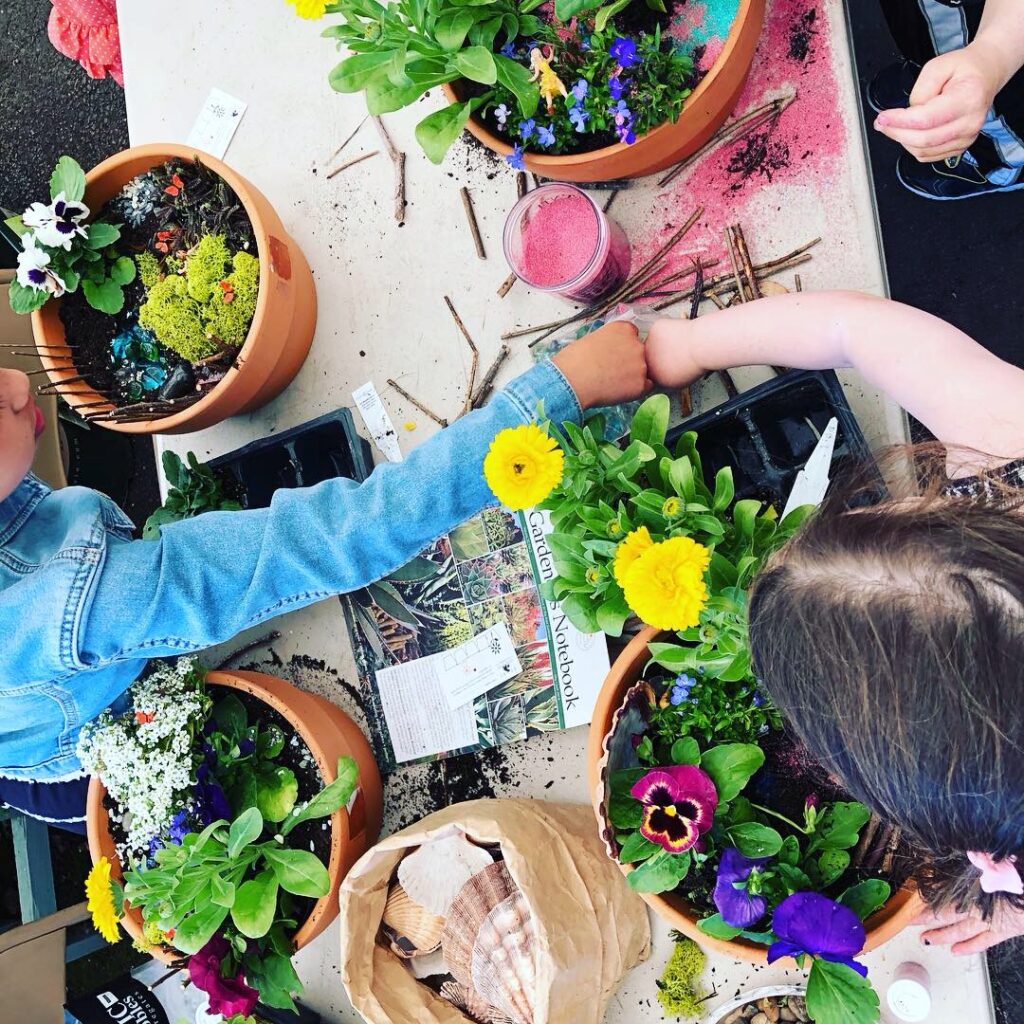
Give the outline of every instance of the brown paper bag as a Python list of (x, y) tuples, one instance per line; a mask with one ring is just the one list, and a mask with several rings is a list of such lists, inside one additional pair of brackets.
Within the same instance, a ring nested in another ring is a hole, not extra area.
[(534, 1024), (600, 1024), (608, 1000), (627, 971), (650, 955), (650, 931), (645, 903), (630, 890), (616, 864), (609, 859), (596, 832), (592, 808), (586, 805), (560, 804), (526, 799), (473, 800), (441, 810), (380, 842), (354, 865), (340, 888), (342, 980), (354, 1007), (372, 1024), (465, 1024), (470, 1018), (416, 979), (392, 951), (376, 941), (390, 883), (401, 857), (429, 839), (448, 835), (457, 828), (477, 843), (500, 845), (506, 867), (529, 903), (538, 939)]

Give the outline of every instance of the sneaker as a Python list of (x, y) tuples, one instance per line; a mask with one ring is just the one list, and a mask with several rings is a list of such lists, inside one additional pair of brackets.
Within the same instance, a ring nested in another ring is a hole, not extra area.
[(869, 106), (877, 113), (885, 110), (909, 106), (909, 97), (921, 69), (918, 65), (903, 60), (887, 66), (877, 73), (866, 87), (865, 94)]
[(1003, 185), (993, 184), (983, 175), (971, 159), (955, 158), (936, 163), (921, 163), (905, 152), (897, 159), (896, 174), (899, 182), (910, 191), (924, 198), (943, 201), (965, 199), (987, 194), (1015, 191), (1024, 187), (1024, 181)]

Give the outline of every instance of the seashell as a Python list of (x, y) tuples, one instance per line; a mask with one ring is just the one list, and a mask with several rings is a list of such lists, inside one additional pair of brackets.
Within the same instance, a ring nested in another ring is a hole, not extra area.
[(479, 1024), (517, 1024), (512, 1020), (487, 1003), (479, 994), (455, 981), (448, 981), (443, 983), (440, 989), (440, 995), (461, 1010), (468, 1016)]
[(414, 956), (405, 960), (405, 964), (416, 979), (420, 980), (439, 975), (448, 975), (448, 970), (440, 948), (430, 953)]
[(429, 841), (404, 858), (398, 866), (398, 880), (409, 897), (436, 915), (445, 917), (452, 901), (461, 889), (473, 876), (493, 863), (493, 858), (487, 850), (470, 842), (463, 833), (457, 831), (449, 835)]
[(533, 997), (536, 981), (537, 937), (531, 912), (524, 895), (518, 890), (493, 909), (478, 930), (471, 957), (471, 978), (473, 987), (482, 998), (519, 1024), (532, 1024), (534, 1018)]
[(780, 295), (789, 293), (789, 289), (779, 282), (772, 280), (766, 280), (764, 281), (758, 281), (758, 289), (762, 296)]
[(492, 909), (501, 903), (518, 890), (504, 863), (500, 860), (473, 876), (462, 888), (452, 902), (445, 922), (441, 943), (446, 962), (454, 978), (465, 986), (471, 985), (471, 963), (473, 946), (480, 928)]
[(400, 956), (405, 958), (432, 952), (439, 947), (445, 920), (432, 913), (410, 898), (401, 885), (393, 885), (389, 892), (381, 922), (390, 941), (391, 948)]

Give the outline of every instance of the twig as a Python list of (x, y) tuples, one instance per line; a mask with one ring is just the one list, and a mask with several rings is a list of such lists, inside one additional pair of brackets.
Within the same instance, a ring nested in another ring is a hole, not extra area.
[(356, 126), (345, 139), (331, 155), (326, 162), (328, 164), (338, 157), (359, 131), (369, 115), (367, 113), (359, 122)]
[[(36, 369), (25, 371), (25, 375), (30, 377), (50, 372), (50, 369), (44, 368)], [(57, 367), (56, 370), (70, 369), (75, 368), (74, 360), (70, 357), (48, 357), (51, 358), (57, 358), (63, 360), (70, 361), (73, 365), (69, 367)]]
[(447, 427), (449, 421), (433, 412), (432, 410), (417, 399), (402, 387), (394, 379), (388, 379), (387, 384), (393, 388), (409, 402), (435, 422), (442, 427)]
[(487, 258), (470, 194), (466, 187), (461, 187), (460, 192), (466, 216), (476, 249), (478, 257), (482, 260)]
[(713, 303), (718, 309), (723, 310), (727, 307), (725, 305), (715, 292), (706, 293), (706, 298), (713, 302)]
[(455, 322), (466, 341), (471, 351), (471, 367), (469, 375), (466, 397), (463, 411), (468, 412), (472, 407), (473, 394), (479, 358), (478, 349), (449, 297), (445, 295), (444, 300)]
[(802, 284), (801, 275), (798, 273), (794, 275), (795, 291), (798, 292), (802, 292)]
[(393, 163), (395, 172), (395, 186), (394, 199), (395, 205), (394, 214), (396, 221), (400, 224), (404, 223), (406, 203), (405, 188), (405, 153), (398, 150), (395, 146), (380, 116), (374, 114), (372, 118), (379, 134)]
[(52, 391), (58, 391), (65, 385), (74, 383), (85, 382), (90, 374), (77, 374), (57, 381), (39, 385), (37, 389), (37, 393), (41, 394)]
[(881, 819), (876, 813), (872, 812), (851, 858), (851, 863), (854, 868), (860, 867), (868, 851), (881, 824)]
[(531, 172), (531, 176), (533, 183), (533, 189), (540, 188), (541, 182), (536, 173)]
[(267, 646), (280, 638), (282, 634), (278, 631), (274, 630), (263, 635), (243, 645), (228, 655), (217, 667), (218, 670), (222, 670), (228, 667), (230, 663), (238, 659), (256, 649)]
[(731, 226), (726, 226), (725, 233), (730, 262), (732, 267), (738, 295), (741, 302), (745, 303), (747, 299), (745, 288), (740, 273), (737, 253), (733, 235), (733, 231)]
[(516, 183), (518, 199), (522, 199), (527, 194), (527, 181), (526, 174), (519, 170), (516, 174)]
[(658, 183), (659, 188), (667, 185), (686, 169), (712, 149), (725, 142), (741, 138), (779, 116), (784, 109), (797, 97), (795, 91), (748, 111), (723, 126), (706, 142), (696, 151), (673, 168)]
[(232, 346), (225, 346), (212, 355), (192, 363), (192, 367), (209, 365), (227, 358), (237, 353), (237, 349)]
[(734, 243), (750, 289), (751, 297), (756, 300), (761, 297), (745, 237), (741, 225), (737, 223), (732, 226)]
[(891, 839), (896, 826), (882, 824), (870, 849), (863, 862), (863, 868), (874, 869), (878, 867)]
[(18, 343), (0, 343), (0, 348), (5, 349), (27, 349), (34, 353), (37, 350), (52, 350), (61, 351), (75, 346), (69, 344), (59, 345), (51, 345), (41, 344), (33, 345), (29, 343), (20, 342)]
[(897, 826), (893, 830), (891, 834), (882, 859), (880, 869), (883, 874), (887, 874), (891, 872), (896, 852), (902, 838), (902, 832), (901, 828)]
[(500, 368), (510, 353), (511, 348), (503, 342), (496, 357), (484, 375), (478, 388), (472, 399), (472, 408), (479, 408), (488, 396), (493, 387), (495, 379)]
[(345, 170), (359, 163), (379, 154), (380, 150), (373, 150), (356, 156), (345, 161), (325, 176), (328, 180)]
[(504, 281), (497, 291), (497, 295), (503, 299), (518, 279), (516, 274), (513, 271)]
[(613, 204), (620, 190), (616, 188), (610, 192), (603, 206), (603, 212), (607, 213)]
[(692, 320), (696, 319), (703, 296), (704, 284), (704, 267), (701, 259), (698, 257), (694, 259), (695, 269), (695, 279), (693, 287), (693, 294), (688, 319)]
[[(695, 273), (695, 266), (691, 266), (666, 278), (659, 281), (652, 286), (647, 284), (642, 291), (630, 294), (622, 300), (627, 303), (634, 303), (653, 296), (675, 294), (672, 290), (665, 291), (666, 286), (673, 283), (682, 278), (687, 277)], [(718, 260), (701, 258), (703, 269), (718, 265)], [(690, 256), (691, 262), (695, 258)]]
[(174, 967), (160, 977), (148, 987), (151, 992), (181, 971), (182, 967)]
[(162, 418), (162, 414), (168, 414), (196, 403), (202, 396), (198, 394), (190, 394), (176, 399), (162, 399), (152, 402), (142, 402), (116, 408), (108, 412), (100, 411), (90, 414), (86, 414), (85, 418), (90, 420), (103, 419), (145, 419)]

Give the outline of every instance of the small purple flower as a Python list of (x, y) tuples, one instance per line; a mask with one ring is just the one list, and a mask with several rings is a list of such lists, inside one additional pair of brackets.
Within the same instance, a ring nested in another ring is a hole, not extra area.
[(246, 738), (240, 741), (239, 746), (239, 754), (242, 756), (248, 756), (254, 752), (256, 748), (255, 742), (252, 739)]
[(609, 93), (614, 100), (620, 100), (626, 92), (631, 84), (631, 80), (622, 81), (617, 73), (608, 78)]
[(864, 948), (865, 930), (862, 921), (853, 910), (818, 893), (798, 892), (787, 897), (775, 910), (772, 921), (772, 929), (778, 938), (768, 949), (767, 957), (769, 965), (783, 957), (797, 957), (804, 954), (848, 966), (863, 977), (868, 973), (867, 967), (852, 958)]
[(500, 127), (504, 128), (509, 115), (511, 112), (505, 103), (503, 103), (494, 108), (494, 115)]
[(506, 162), (512, 167), (517, 170), (525, 170), (525, 165), (522, 146), (516, 144), (513, 149), (512, 153), (506, 156)]
[(627, 68), (638, 62), (636, 41), (627, 37), (617, 37), (609, 48), (608, 52), (622, 68)]
[(534, 119), (530, 118), (520, 122), (519, 127), (519, 133), (524, 142), (529, 140), (537, 128)]
[(755, 690), (753, 695), (752, 702), (753, 707), (758, 708), (762, 707), (766, 702), (764, 696), (759, 691)]
[(632, 120), (632, 112), (629, 108), (625, 100), (620, 99), (615, 105), (609, 108), (609, 112), (613, 115), (616, 125), (622, 125), (628, 120)]
[(821, 803), (820, 797), (815, 793), (809, 793), (805, 799), (805, 810), (813, 809), (817, 809), (820, 807)]
[(197, 782), (193, 789), (195, 797), (197, 816), (204, 826), (221, 819), (232, 819), (231, 807), (223, 790), (217, 782), (201, 780), (197, 771)]
[(759, 894), (751, 894), (748, 890), (749, 881), (753, 872), (767, 863), (770, 858), (748, 858), (732, 847), (723, 850), (719, 863), (715, 887), (713, 893), (714, 902), (724, 921), (733, 927), (748, 928), (760, 919), (767, 911), (767, 899)]
[(585, 126), (590, 116), (585, 110), (578, 106), (569, 108), (568, 115), (571, 122), (576, 132), (581, 133), (585, 131)]
[(673, 706), (677, 706), (685, 702), (690, 699), (690, 693), (692, 689), (696, 684), (696, 679), (684, 673), (680, 673), (677, 677), (670, 692), (670, 702)]
[(514, 41), (508, 41), (505, 45), (500, 48), (500, 53), (507, 58), (513, 58), (516, 51)]
[(718, 803), (717, 791), (709, 775), (695, 766), (672, 766), (648, 771), (630, 790), (630, 795), (644, 805), (640, 832), (646, 839), (659, 845), (670, 854), (681, 853), (694, 847), (701, 835), (710, 829)]
[(588, 92), (589, 86), (586, 80), (581, 78), (574, 83), (570, 90), (571, 95), (574, 96), (577, 103), (581, 103), (585, 98)]
[(536, 127), (537, 141), (539, 145), (546, 148), (555, 144), (555, 136), (550, 124), (546, 126), (539, 125)]
[[(620, 141), (629, 144), (633, 144), (636, 140), (635, 132), (633, 131), (631, 123), (627, 123), (622, 125), (616, 126), (616, 133)], [(694, 698), (692, 702), (697, 702)]]
[(183, 839), (191, 830), (187, 823), (188, 813), (185, 809), (181, 809), (173, 815), (167, 829), (170, 840), (174, 845), (181, 845)]

